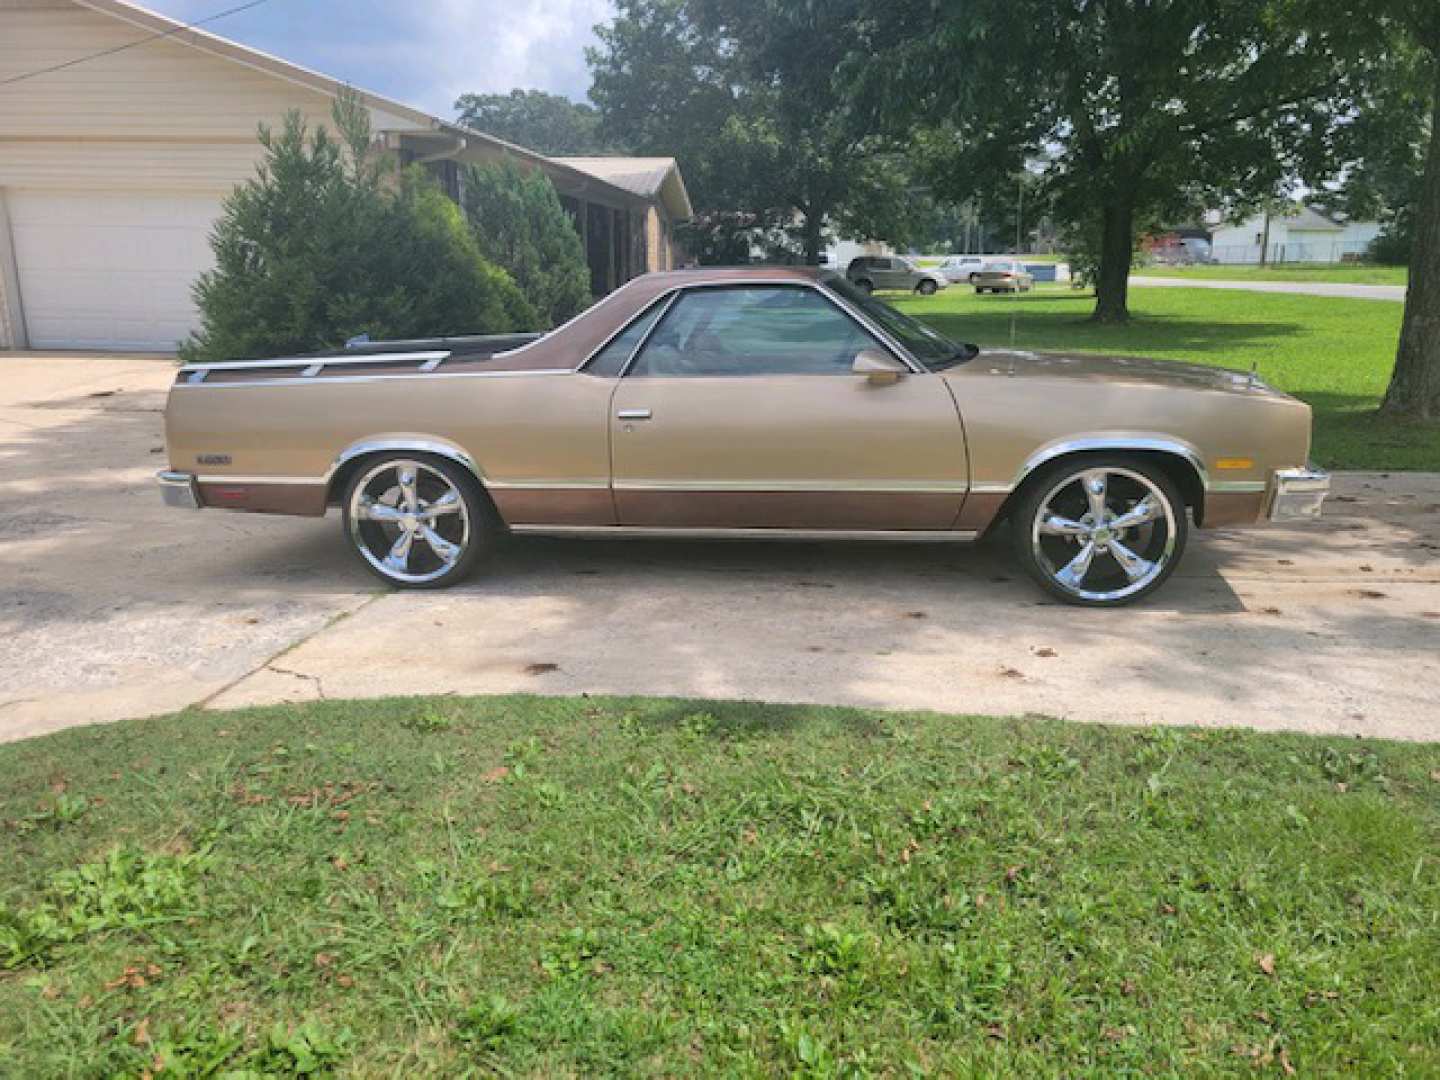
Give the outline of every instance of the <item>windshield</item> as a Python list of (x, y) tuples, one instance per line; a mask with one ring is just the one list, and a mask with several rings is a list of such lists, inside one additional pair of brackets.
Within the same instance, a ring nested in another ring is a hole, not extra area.
[(825, 284), (851, 304), (903, 346), (930, 371), (945, 369), (967, 361), (980, 351), (977, 345), (954, 342), (929, 327), (875, 298), (843, 278), (831, 277), (825, 279)]

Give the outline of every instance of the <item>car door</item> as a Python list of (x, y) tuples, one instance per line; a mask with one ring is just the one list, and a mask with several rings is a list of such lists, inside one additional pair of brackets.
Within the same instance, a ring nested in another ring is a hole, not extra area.
[(894, 289), (900, 287), (898, 280), (900, 273), (897, 267), (898, 260), (887, 258), (876, 258), (874, 278), (876, 289)]
[(829, 294), (803, 283), (691, 287), (679, 293), (649, 335), (613, 394), (611, 414), (612, 485), (618, 523), (628, 526), (861, 530), (932, 530), (952, 527), (966, 490), (969, 469), (957, 407), (940, 377), (915, 370), (886, 384), (852, 371), (857, 352), (887, 348)]

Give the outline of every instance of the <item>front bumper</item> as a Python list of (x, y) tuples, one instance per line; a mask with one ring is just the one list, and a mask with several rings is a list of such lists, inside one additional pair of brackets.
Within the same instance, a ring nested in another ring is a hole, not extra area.
[(1267, 518), (1272, 521), (1300, 520), (1318, 518), (1321, 514), (1323, 502), (1330, 490), (1330, 474), (1312, 467), (1278, 470), (1272, 477), (1267, 500)]
[(157, 474), (163, 501), (168, 507), (187, 509), (202, 509), (202, 504), (199, 498), (195, 477), (189, 474), (167, 471), (163, 471)]

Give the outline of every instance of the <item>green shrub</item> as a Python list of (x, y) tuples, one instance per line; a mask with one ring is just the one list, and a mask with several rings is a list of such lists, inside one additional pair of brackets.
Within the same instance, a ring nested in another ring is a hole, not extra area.
[(322, 127), (310, 132), (298, 112), (289, 113), (278, 133), (262, 125), (258, 134), (266, 153), (256, 177), (237, 188), (227, 199), (211, 239), (217, 266), (201, 276), (193, 290), (203, 325), (180, 349), (186, 361), (273, 356), (339, 347), (348, 338), (365, 332), (378, 339), (534, 329), (537, 315), (506, 273), (485, 260), (459, 212), (418, 168), (391, 177), (389, 160), (372, 155), (368, 115), (352, 96), (336, 102), (333, 116), (343, 144)]
[(466, 170), (463, 201), (473, 234), (483, 255), (508, 271), (547, 327), (562, 323), (591, 304), (589, 271), (581, 239), (549, 179), (537, 170), (526, 170), (507, 160)]

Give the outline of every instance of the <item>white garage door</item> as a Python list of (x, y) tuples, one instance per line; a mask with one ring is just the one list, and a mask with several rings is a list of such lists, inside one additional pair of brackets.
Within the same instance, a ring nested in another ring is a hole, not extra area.
[(172, 350), (199, 322), (189, 291), (198, 274), (213, 265), (207, 234), (220, 212), (220, 196), (51, 193), (13, 189), (6, 192), (19, 276), (21, 300), (31, 347), (133, 350)]

